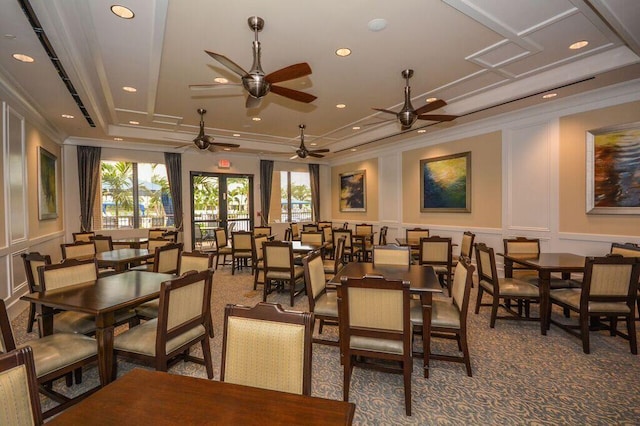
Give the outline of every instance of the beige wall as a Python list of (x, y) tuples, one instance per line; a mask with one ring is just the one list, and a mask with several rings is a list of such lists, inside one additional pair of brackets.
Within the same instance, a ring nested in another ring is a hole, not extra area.
[[(402, 158), (402, 191), (403, 213), (402, 222), (412, 224), (425, 224), (501, 228), (502, 202), (502, 187), (501, 132), (495, 132), (417, 149), (404, 152)], [(471, 213), (421, 213), (420, 208), (420, 160), (465, 152), (471, 151)]]
[(582, 113), (560, 118), (560, 146), (559, 173), (560, 179), (559, 222), (560, 232), (597, 234), (640, 236), (640, 216), (634, 215), (614, 215), (586, 214), (586, 131), (603, 127), (640, 121), (640, 102), (634, 102)]
[[(355, 223), (359, 223), (378, 220), (379, 187), (378, 182), (378, 160), (375, 158), (337, 166), (331, 168), (331, 187), (332, 213), (331, 217), (335, 220), (340, 220), (351, 221)], [(365, 169), (366, 201), (366, 212), (341, 212), (339, 204), (340, 194), (340, 174), (352, 172)]]

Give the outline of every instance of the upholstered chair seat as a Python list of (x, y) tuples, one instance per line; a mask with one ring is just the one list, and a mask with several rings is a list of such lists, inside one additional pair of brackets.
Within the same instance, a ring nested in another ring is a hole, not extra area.
[(337, 296), (335, 292), (326, 292), (319, 297), (315, 300), (314, 314), (319, 315), (333, 317), (337, 319), (338, 315)]
[[(521, 297), (535, 297), (539, 295), (539, 288), (532, 284), (525, 281), (513, 278), (498, 278), (499, 284), (499, 297), (506, 297), (513, 296), (514, 298)], [(493, 291), (493, 283), (481, 279), (480, 284), (485, 290)]]
[[(460, 311), (450, 298), (444, 298), (434, 299), (432, 303), (431, 320), (432, 327), (443, 327), (455, 329), (460, 329), (460, 319), (461, 315)], [(413, 325), (422, 325), (422, 318), (423, 314), (422, 310), (422, 306), (420, 302), (416, 300), (411, 300), (411, 320)]]
[[(551, 299), (555, 301), (562, 302), (570, 306), (576, 310), (580, 310), (581, 289), (561, 289), (555, 290), (551, 293)], [(627, 314), (632, 310), (623, 302), (610, 302), (588, 301), (588, 312), (617, 312), (623, 314)]]
[(90, 357), (97, 355), (97, 345), (96, 340), (90, 337), (78, 334), (64, 333), (57, 333), (34, 340), (31, 340), (22, 346), (31, 346), (34, 353), (34, 357), (36, 373), (38, 377), (44, 376), (52, 372), (68, 366)]
[[(266, 275), (267, 279), (280, 280), (287, 280), (291, 279), (291, 275), (289, 272), (279, 271), (268, 271)], [(304, 276), (304, 268), (298, 265), (294, 265), (293, 269), (295, 270), (293, 275), (295, 279), (298, 279)]]
[(403, 342), (400, 340), (393, 340), (359, 336), (351, 336), (350, 343), (350, 349), (355, 350), (373, 351), (375, 352), (399, 355), (403, 355)]
[[(130, 330), (115, 337), (114, 342), (114, 349), (136, 353), (152, 357), (156, 357), (157, 323), (157, 318), (155, 318), (135, 327)], [(197, 338), (203, 336), (206, 331), (202, 325), (200, 325), (166, 342), (166, 353), (169, 353), (192, 340)]]

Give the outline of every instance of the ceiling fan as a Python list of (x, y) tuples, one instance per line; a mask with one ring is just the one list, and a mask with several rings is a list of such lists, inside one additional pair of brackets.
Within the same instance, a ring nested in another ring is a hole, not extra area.
[(321, 158), (325, 157), (319, 153), (326, 153), (331, 151), (328, 149), (321, 149), (311, 150), (307, 149), (304, 143), (304, 130), (306, 126), (304, 124), (300, 124), (299, 126), (301, 134), (300, 136), (301, 142), (300, 147), (296, 151), (296, 155), (291, 157), (290, 159), (294, 159), (299, 158), (303, 159), (309, 156), (317, 158)]
[[(241, 77), (242, 84), (249, 94), (246, 103), (247, 109), (259, 106), (261, 98), (271, 92), (299, 102), (309, 103), (314, 101), (317, 97), (307, 93), (284, 87), (275, 85), (277, 83), (286, 81), (306, 76), (312, 73), (310, 66), (305, 62), (292, 65), (265, 75), (260, 62), (261, 49), (257, 34), (264, 28), (264, 20), (256, 16), (248, 18), (248, 24), (255, 34), (255, 39), (253, 43), (253, 62), (250, 72), (246, 71), (240, 66), (223, 55), (205, 50), (207, 54)], [(188, 86), (193, 89), (208, 87), (214, 87), (220, 84), (196, 84)]]
[(417, 119), (441, 122), (453, 120), (459, 116), (449, 115), (425, 114), (427, 113), (447, 105), (447, 103), (443, 100), (438, 100), (429, 103), (417, 109), (414, 109), (411, 103), (409, 80), (413, 75), (413, 70), (407, 69), (402, 71), (402, 77), (406, 79), (406, 85), (404, 89), (405, 98), (403, 107), (398, 113), (390, 110), (378, 108), (372, 108), (375, 110), (396, 115), (402, 127), (402, 130), (406, 130), (410, 129)]
[(198, 149), (203, 150), (208, 150), (212, 152), (216, 152), (215, 147), (220, 147), (237, 148), (241, 145), (228, 143), (214, 142), (214, 138), (210, 136), (205, 134), (204, 125), (204, 114), (207, 112), (206, 109), (200, 108), (197, 111), (200, 116), (199, 131), (198, 135), (193, 140), (193, 142)]

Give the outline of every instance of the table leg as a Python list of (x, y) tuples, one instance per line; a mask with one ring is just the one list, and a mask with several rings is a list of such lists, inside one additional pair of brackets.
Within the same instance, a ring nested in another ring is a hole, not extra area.
[(114, 313), (107, 313), (96, 317), (96, 337), (98, 349), (98, 361), (100, 380), (103, 387), (116, 379), (115, 358), (113, 354), (114, 326)]
[(432, 301), (432, 296), (431, 292), (421, 292), (420, 298), (422, 306), (423, 318), (422, 336), (423, 344), (423, 363), (424, 377), (429, 378), (429, 367), (430, 345), (430, 329), (431, 323)]
[(513, 278), (513, 261), (509, 259), (505, 258), (504, 261), (504, 272), (505, 278)]
[(550, 271), (540, 270), (539, 273), (539, 280), (540, 302), (540, 312), (541, 334), (546, 335), (549, 328), (550, 322), (551, 309), (550, 298), (550, 281), (551, 275)]
[(39, 332), (40, 337), (47, 336), (53, 334), (54, 308), (37, 304), (36, 308), (39, 318), (38, 322)]

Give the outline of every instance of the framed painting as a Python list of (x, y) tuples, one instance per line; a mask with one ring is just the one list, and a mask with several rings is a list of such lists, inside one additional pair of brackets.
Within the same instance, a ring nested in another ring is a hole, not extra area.
[(591, 130), (587, 132), (586, 143), (586, 210), (588, 214), (640, 214), (640, 122), (633, 123)]
[(352, 172), (340, 174), (340, 198), (339, 203), (341, 212), (362, 212), (366, 211), (366, 170), (360, 170)]
[(53, 219), (58, 217), (57, 208), (57, 184), (56, 180), (57, 172), (57, 157), (43, 148), (39, 146), (38, 163), (38, 194), (39, 220)]
[(421, 200), (421, 212), (471, 212), (471, 151), (462, 153), (420, 160), (421, 178), (420, 196)]

